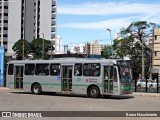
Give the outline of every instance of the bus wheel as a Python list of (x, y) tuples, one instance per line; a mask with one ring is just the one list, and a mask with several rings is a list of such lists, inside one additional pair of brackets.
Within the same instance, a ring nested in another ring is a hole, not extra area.
[(32, 88), (32, 93), (37, 95), (41, 94), (42, 90), (40, 85), (38, 84), (34, 84)]
[(89, 94), (88, 92), (89, 95), (88, 96), (92, 98), (98, 98), (100, 94), (100, 92), (98, 88), (99, 87), (94, 86), (89, 89)]

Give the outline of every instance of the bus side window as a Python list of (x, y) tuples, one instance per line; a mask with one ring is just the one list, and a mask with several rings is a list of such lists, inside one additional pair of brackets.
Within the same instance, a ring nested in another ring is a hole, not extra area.
[(76, 63), (74, 67), (74, 75), (77, 76), (82, 76), (82, 64), (80, 63)]
[(33, 64), (26, 64), (25, 67), (25, 75), (34, 75), (34, 73), (35, 65)]
[(36, 64), (36, 75), (49, 75), (49, 64)]
[(8, 75), (13, 75), (14, 69), (14, 65), (13, 64), (9, 64), (8, 69)]
[(85, 63), (83, 69), (83, 75), (86, 76), (91, 76), (96, 77), (100, 76), (100, 64), (98, 63)]
[(55, 76), (59, 76), (60, 74), (60, 64), (51, 64), (50, 67), (50, 75)]

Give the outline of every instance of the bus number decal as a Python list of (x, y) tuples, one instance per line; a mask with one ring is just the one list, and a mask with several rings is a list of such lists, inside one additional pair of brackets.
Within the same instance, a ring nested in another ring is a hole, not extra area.
[(57, 80), (61, 80), (61, 76), (57, 76)]

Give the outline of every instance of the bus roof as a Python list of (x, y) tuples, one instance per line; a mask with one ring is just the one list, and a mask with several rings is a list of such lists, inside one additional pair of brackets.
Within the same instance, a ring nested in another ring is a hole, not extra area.
[(105, 58), (101, 59), (97, 59), (83, 58), (55, 58), (57, 59), (47, 60), (17, 60), (9, 61), (8, 64), (19, 64), (34, 63), (66, 63), (70, 64), (77, 63), (88, 63), (86, 62), (91, 63), (105, 63), (106, 65), (106, 63), (110, 64), (108, 63), (112, 64), (116, 64), (116, 61), (119, 61), (123, 59), (103, 59)]

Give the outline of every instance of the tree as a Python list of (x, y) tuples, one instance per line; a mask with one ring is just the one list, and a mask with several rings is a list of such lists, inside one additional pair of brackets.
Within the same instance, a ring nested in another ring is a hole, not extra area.
[(12, 49), (16, 54), (17, 59), (20, 60), (22, 59), (23, 53), (23, 42), (24, 44), (24, 57), (28, 57), (27, 56), (31, 51), (30, 44), (27, 40), (22, 39), (18, 40), (13, 46)]
[(109, 59), (112, 55), (112, 50), (111, 45), (109, 45), (103, 49), (103, 53), (105, 58)]
[[(137, 74), (141, 73), (142, 61), (142, 54), (141, 56), (142, 50), (142, 45), (144, 49), (144, 61), (147, 66), (145, 66), (145, 76), (149, 76), (148, 75), (150, 69), (151, 59), (151, 51), (150, 47), (147, 46), (144, 41), (149, 37), (153, 36), (152, 35), (153, 28), (159, 27), (159, 25), (157, 25), (154, 23), (149, 23), (146, 21), (135, 21), (137, 22), (133, 22), (126, 28), (121, 29), (121, 33), (123, 36), (123, 38), (119, 40), (114, 40), (114, 49), (116, 49), (116, 55), (121, 57), (122, 58), (127, 55), (130, 55), (133, 62), (132, 63), (133, 73), (137, 73)], [(143, 42), (143, 46), (142, 44)]]
[[(42, 55), (43, 45), (43, 39), (41, 38), (36, 38), (38, 39), (34, 39), (31, 43), (32, 53), (34, 53), (35, 57), (34, 55), (35, 59), (42, 59)], [(49, 59), (49, 57), (47, 53), (48, 51), (48, 47), (51, 43), (52, 42), (48, 40), (44, 40), (44, 59)]]

